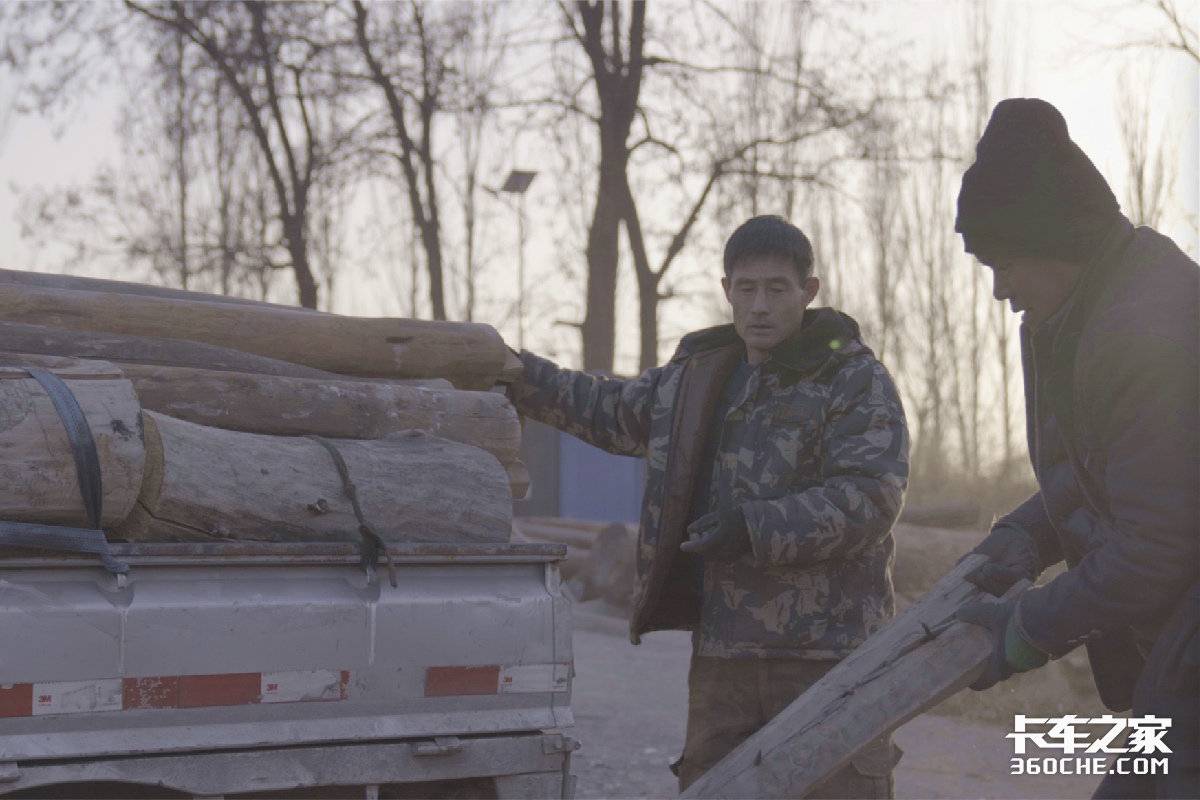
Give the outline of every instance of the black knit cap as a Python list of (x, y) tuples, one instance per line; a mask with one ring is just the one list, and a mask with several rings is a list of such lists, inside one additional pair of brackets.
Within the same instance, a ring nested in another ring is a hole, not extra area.
[(1009, 98), (998, 103), (976, 148), (976, 160), (963, 176), (955, 230), (962, 234), (966, 251), (980, 256), (1009, 255), (1038, 255), (1074, 262), (1087, 262), (1120, 214), (1119, 205), (1105, 179), (1070, 137), (1064, 117), (1053, 105), (1036, 98)]

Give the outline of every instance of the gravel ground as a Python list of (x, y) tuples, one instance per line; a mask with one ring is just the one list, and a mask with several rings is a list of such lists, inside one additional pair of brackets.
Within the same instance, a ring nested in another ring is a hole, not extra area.
[[(576, 668), (573, 703), (577, 725), (574, 734), (584, 745), (573, 758), (578, 798), (651, 798), (675, 796), (678, 786), (667, 765), (681, 752), (684, 734), (687, 667), (690, 650), (690, 634), (666, 631), (645, 636), (640, 647), (629, 645), (624, 621), (584, 607), (575, 609), (574, 653)], [(1084, 777), (1029, 777), (1008, 775), (1009, 744), (1003, 728), (960, 717), (927, 714), (898, 729), (895, 740), (906, 753), (896, 772), (896, 798), (1090, 798), (1099, 779)]]

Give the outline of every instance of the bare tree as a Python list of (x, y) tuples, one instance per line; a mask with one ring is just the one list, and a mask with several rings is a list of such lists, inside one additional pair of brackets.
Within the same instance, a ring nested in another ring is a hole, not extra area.
[(618, 0), (578, 0), (572, 8), (560, 2), (560, 8), (571, 36), (580, 45), (590, 64), (590, 80), (596, 89), (597, 111), (592, 117), (599, 141), (595, 203), (588, 229), (585, 316), (581, 327), (584, 369), (613, 371), (615, 340), (616, 284), (620, 252), (619, 237), (623, 209), (628, 208), (628, 170), (632, 126), (637, 115), (645, 67), (646, 1), (636, 0), (629, 5), (628, 23), (623, 18), (624, 4)]
[(1123, 70), (1119, 77), (1115, 107), (1122, 149), (1126, 162), (1125, 208), (1134, 224), (1159, 227), (1174, 188), (1175, 172), (1173, 168), (1175, 161), (1174, 154), (1169, 150), (1168, 139), (1164, 134), (1157, 144), (1152, 140), (1150, 103), (1141, 87), (1146, 84), (1135, 79), (1130, 70)]
[[(668, 273), (678, 260), (720, 183), (730, 178), (748, 198), (752, 212), (757, 208), (758, 188), (765, 181), (792, 184), (817, 180), (837, 157), (798, 159), (794, 146), (858, 124), (872, 113), (872, 104), (862, 108), (838, 101), (816, 72), (803, 71), (803, 58), (791, 52), (782, 60), (763, 48), (753, 22), (730, 47), (732, 54), (727, 62), (708, 63), (664, 53), (646, 55), (647, 29), (644, 3), (633, 2), (627, 27), (622, 23), (622, 3), (576, 3), (575, 14), (566, 13), (571, 34), (587, 56), (598, 97), (598, 113), (592, 117), (600, 135), (596, 204), (588, 237), (588, 305), (584, 328), (585, 360), (603, 355), (599, 368), (611, 365), (613, 312), (621, 226), (626, 232), (638, 292), (640, 340), (639, 360), (642, 370), (658, 362), (660, 305), (675, 295), (665, 284)], [(635, 187), (641, 177), (653, 183), (656, 206), (663, 205), (663, 182), (675, 191), (675, 222), (660, 230), (646, 225)], [(665, 87), (647, 98), (644, 83), (648, 67), (659, 67)], [(783, 95), (791, 99), (790, 115), (756, 113)], [(741, 79), (730, 97), (712, 90), (733, 75)], [(732, 23), (717, 9), (703, 19), (720, 30)], [(753, 105), (744, 115), (728, 113), (734, 98)], [(660, 254), (653, 257), (654, 239), (663, 241)], [(645, 152), (663, 156), (657, 165)], [(702, 90), (697, 83), (702, 76), (707, 82)]]
[(461, 174), (455, 183), (463, 222), (462, 251), (463, 318), (469, 321), (474, 320), (478, 301), (478, 271), (482, 261), (478, 247), (481, 212), (479, 202), (482, 185), (482, 162), (490, 132), (497, 128), (500, 82), (504, 79), (503, 66), (508, 56), (509, 36), (499, 23), (499, 13), (507, 8), (497, 2), (467, 6), (468, 19), (464, 39), (455, 52), (454, 123), (460, 146)]
[[(433, 318), (446, 320), (445, 276), (435, 144), (437, 116), (446, 110), (452, 53), (465, 41), (467, 28), (472, 18), (458, 7), (437, 7), (413, 1), (407, 5), (369, 6), (353, 0), (355, 39), (372, 83), (382, 92), (399, 151), (394, 154), (401, 170), (412, 217), (418, 229), (425, 256)], [(371, 18), (376, 9), (386, 15), (380, 25), (372, 25)], [(410, 64), (403, 63), (410, 44), (415, 45)], [(440, 8), (449, 9), (435, 18), (429, 15)]]
[(146, 4), (126, 0), (126, 7), (146, 19), (186, 37), (210, 61), (235, 96), (247, 120), (269, 176), (288, 261), (298, 287), (300, 305), (316, 309), (320, 287), (310, 258), (309, 207), (314, 180), (339, 143), (320, 141), (320, 134), (314, 125), (314, 106), (319, 100), (313, 69), (327, 48), (320, 41), (305, 34), (304, 27), (318, 28), (324, 15), (320, 7), (300, 4), (277, 6), (251, 1), (235, 4), (184, 3)]
[[(1197, 17), (1193, 4), (1176, 0), (1137, 0), (1131, 4), (1130, 10), (1153, 12), (1159, 23), (1152, 31), (1126, 29), (1121, 46), (1127, 48), (1147, 48), (1179, 53), (1200, 64), (1200, 36), (1196, 27)], [(1193, 8), (1190, 13), (1186, 8)]]

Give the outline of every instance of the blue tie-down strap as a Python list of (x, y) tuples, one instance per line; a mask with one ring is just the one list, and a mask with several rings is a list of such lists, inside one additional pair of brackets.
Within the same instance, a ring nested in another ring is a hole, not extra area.
[(40, 384), (51, 400), (66, 432), (71, 447), (84, 508), (90, 528), (85, 528), (18, 522), (0, 522), (0, 546), (37, 548), (99, 556), (106, 569), (115, 574), (125, 574), (129, 567), (113, 557), (101, 527), (102, 511), (102, 483), (100, 463), (95, 441), (86, 418), (76, 398), (67, 385), (57, 376), (43, 369), (26, 368), (26, 372)]
[(108, 543), (102, 530), (20, 522), (0, 522), (0, 546), (19, 548), (31, 548), (98, 556), (106, 569), (113, 574), (124, 574), (128, 572), (128, 565), (116, 559), (111, 553)]

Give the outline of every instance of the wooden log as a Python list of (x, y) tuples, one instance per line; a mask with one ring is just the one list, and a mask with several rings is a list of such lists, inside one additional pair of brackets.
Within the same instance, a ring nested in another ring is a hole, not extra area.
[[(205, 427), (145, 410), (142, 415), (146, 445), (146, 475), (134, 514), (115, 533), (129, 540), (203, 541), (222, 539), (273, 541), (359, 541), (358, 523), (331, 455), (317, 442), (307, 438), (269, 436)], [(511, 505), (505, 472), (493, 456), (477, 448), (414, 430), (385, 439), (370, 441), (334, 440), (356, 489), (366, 521), (387, 542), (507, 542), (511, 526)]]
[(523, 374), (524, 367), (518, 356), (510, 349), (506, 349), (505, 358), (505, 362), (498, 379), (498, 383), (508, 384), (517, 382)]
[(225, 347), (341, 374), (368, 377), (401, 378), (445, 377), (460, 388), (487, 389), (496, 384), (509, 362), (510, 352), (493, 327), (476, 323), (429, 322), (420, 320), (348, 317), (269, 307), (216, 303), (0, 284), (0, 319), (31, 324), (45, 324), (68, 329), (154, 337), (169, 335), (173, 338)]
[(120, 366), (104, 361), (0, 352), (0, 369), (7, 365), (29, 365), (84, 374), (100, 371), (131, 379), (143, 408), (195, 423), (233, 430), (287, 436), (318, 435), (334, 438), (379, 439), (407, 429), (418, 429), (490, 451), (506, 469), (513, 498), (525, 497), (531, 484), (528, 470), (520, 460), (520, 423), (515, 411), (503, 394), (456, 390), (445, 381), (384, 382), (300, 379), (194, 369), (125, 364)]
[[(18, 367), (0, 367), (0, 519), (84, 527), (88, 526), (71, 445), (54, 405), (42, 387)], [(144, 454), (139, 417), (140, 408), (131, 384), (109, 366), (91, 364), (55, 371), (73, 392), (93, 434), (100, 463), (102, 498), (102, 525), (106, 527), (122, 522), (133, 509), (143, 477)]]
[(189, 369), (126, 365), (122, 370), (133, 383), (144, 408), (193, 423), (230, 430), (284, 436), (319, 435), (332, 438), (377, 439), (408, 429), (419, 429), (453, 441), (474, 445), (490, 452), (505, 466), (520, 459), (521, 430), (516, 411), (503, 395), (478, 391), (442, 390), (393, 383), (346, 380), (320, 380)]
[[(865, 642), (788, 707), (709, 770), (680, 796), (686, 798), (801, 798), (844, 765), (863, 747), (973, 682), (982, 669), (993, 647), (987, 632), (979, 626), (953, 621), (953, 612), (965, 602), (981, 597), (979, 591), (962, 577), (986, 559), (970, 555), (948, 573), (919, 602)], [(1020, 591), (1029, 584), (1023, 583), (1012, 591)]]
[(35, 288), (79, 290), (216, 303), (257, 306), (280, 309), (291, 309), (319, 313), (299, 306), (280, 304), (240, 297), (178, 289), (141, 283), (53, 273), (42, 273), (25, 270), (0, 269), (0, 283), (11, 284)]
[(43, 325), (4, 321), (0, 318), (0, 348), (11, 353), (34, 354), (108, 360), (113, 362), (186, 367), (280, 376), (320, 378), (337, 378), (334, 374), (309, 367), (243, 352), (239, 350), (177, 339), (62, 329)]

